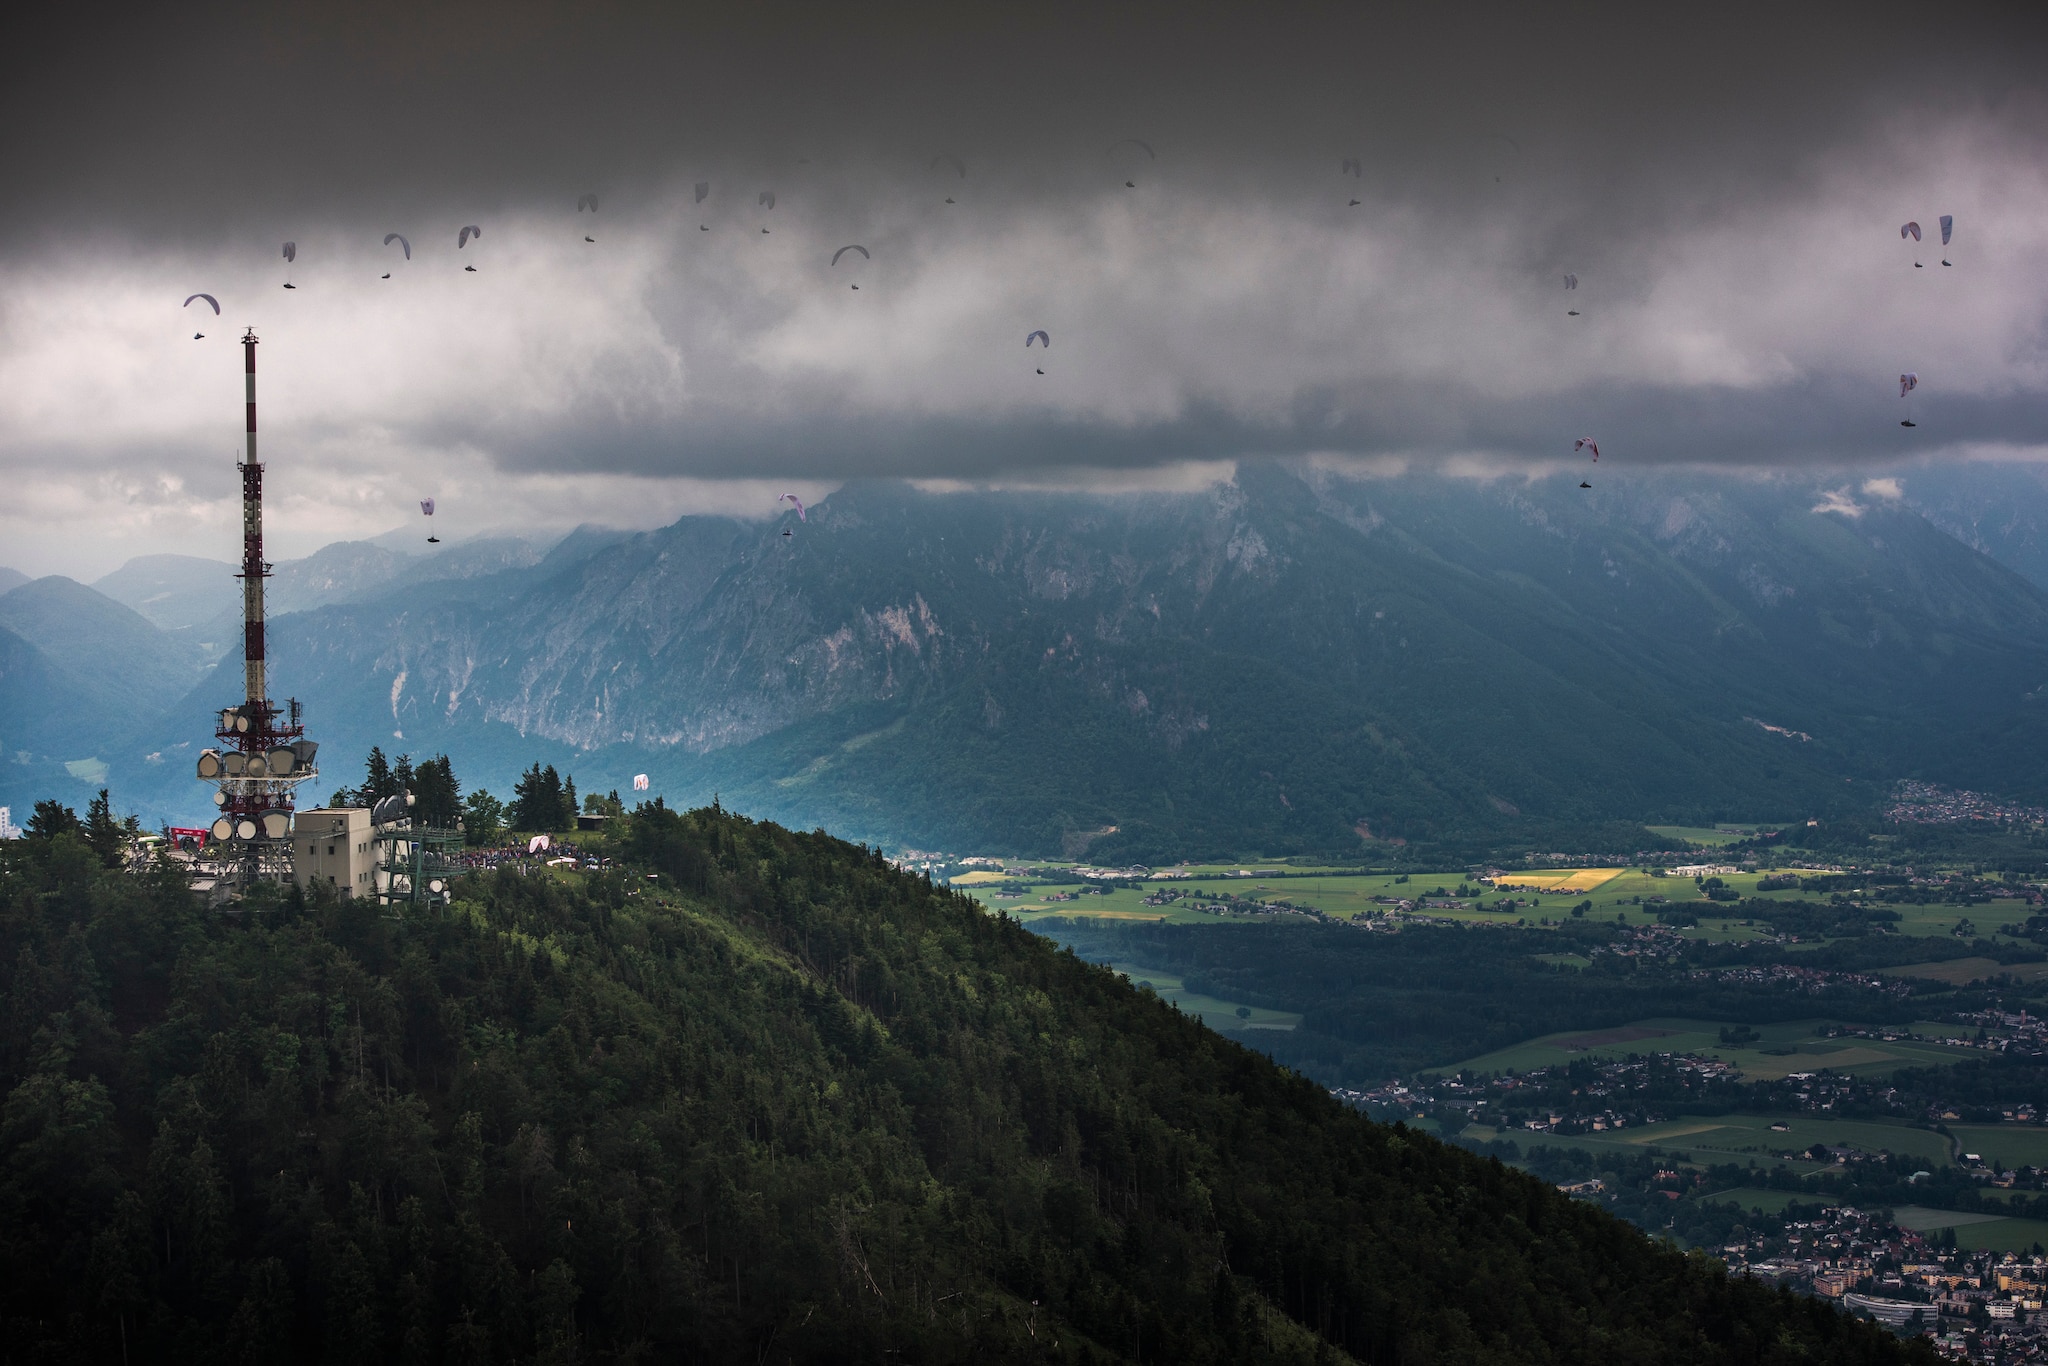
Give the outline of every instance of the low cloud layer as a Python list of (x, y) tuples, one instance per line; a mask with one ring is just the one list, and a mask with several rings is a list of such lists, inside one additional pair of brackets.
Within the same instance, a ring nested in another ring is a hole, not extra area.
[[(2035, 458), (2048, 448), (2048, 181), (2038, 28), (2003, 9), (1799, 18), (1720, 10), (1689, 31), (1589, 9), (1565, 28), (1486, 8), (1397, 26), (1309, 6), (1085, 19), (1060, 10), (884, 11), (866, 21), (767, 10), (740, 29), (712, 16), (520, 7), (367, 10), (345, 29), (318, 10), (156, 15), (105, 44), (62, 28), (42, 37), (52, 64), (7, 99), (11, 176), (50, 187), (0, 210), (0, 471), (17, 494), (0, 513), (5, 562), (75, 572), (151, 549), (224, 553), (232, 538), (242, 327), (260, 331), (265, 442), (286, 550), (386, 528), (431, 494), (452, 525), (647, 523), (696, 505), (731, 510), (866, 474), (971, 481), (1182, 479), (1202, 465), (1278, 454), (1514, 469), (1558, 462), (1588, 433), (1615, 464), (1881, 465), (1947, 451)], [(176, 307), (194, 289), (222, 299), (219, 320)], [(1896, 386), (1900, 370), (1920, 373), (1908, 430)], [(1947, 268), (1933, 225), (1942, 212), (1959, 223)], [(1910, 217), (1930, 232), (1917, 249), (1896, 231)]]

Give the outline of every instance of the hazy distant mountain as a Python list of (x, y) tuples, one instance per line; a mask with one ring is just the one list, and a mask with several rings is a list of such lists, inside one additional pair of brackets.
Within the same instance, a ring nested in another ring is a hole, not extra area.
[(12, 589), (30, 581), (30, 576), (4, 566), (0, 566), (0, 595), (12, 590)]
[(1986, 463), (1971, 462), (1911, 473), (1899, 479), (1905, 500), (1941, 529), (2022, 574), (2038, 587), (2048, 588), (2048, 465), (2032, 463)]
[(81, 709), (103, 712), (98, 722), (108, 730), (160, 711), (192, 686), (207, 663), (195, 648), (156, 627), (136, 611), (99, 592), (64, 576), (49, 576), (0, 594), (0, 625), (28, 641), (76, 681)]
[[(2048, 685), (2048, 596), (1887, 495), (1783, 481), (1668, 477), (1481, 484), (1422, 478), (1362, 482), (1249, 465), (1232, 485), (1189, 496), (927, 494), (896, 485), (848, 487), (791, 528), (698, 517), (606, 546), (593, 555), (332, 606), (278, 622), (272, 650), (279, 687), (304, 699), (330, 774), (368, 748), (451, 753), (468, 780), (499, 788), (535, 757), (573, 768), (585, 790), (649, 771), (673, 800), (723, 795), (743, 809), (892, 842), (1142, 857), (1217, 850), (1360, 849), (1370, 840), (1440, 841), (1475, 830), (1543, 832), (1601, 821), (1783, 818), (1869, 806), (1893, 778), (1915, 776), (2041, 797), (2044, 724), (2034, 695)], [(195, 693), (193, 726), (234, 687), (223, 674)]]
[(93, 583), (92, 588), (129, 607), (166, 631), (177, 631), (195, 627), (237, 607), (240, 591), (236, 566), (220, 560), (185, 555), (163, 554), (132, 558), (116, 570)]
[(15, 632), (0, 627), (0, 772), (19, 779), (60, 768), (64, 759), (83, 757), (79, 750), (92, 720), (90, 709), (80, 706), (79, 683), (33, 644)]
[[(516, 537), (497, 537), (408, 551), (373, 542), (337, 542), (301, 559), (277, 562), (266, 585), (266, 613), (270, 618), (376, 595), (400, 585), (469, 577), (537, 564), (544, 558), (540, 544)], [(185, 556), (144, 556), (129, 561), (97, 585), (166, 628), (184, 633), (210, 662), (239, 652), (243, 614), (241, 586), (235, 565)]]
[(155, 777), (155, 769), (130, 742), (130, 737), (148, 733), (202, 673), (206, 663), (195, 649), (158, 629), (131, 609), (71, 579), (53, 576), (21, 585), (0, 596), (0, 786), (0, 802), (25, 810), (38, 798), (57, 794), (80, 802), (101, 779), (107, 762), (127, 756), (125, 771), (146, 775), (127, 783), (142, 797)]

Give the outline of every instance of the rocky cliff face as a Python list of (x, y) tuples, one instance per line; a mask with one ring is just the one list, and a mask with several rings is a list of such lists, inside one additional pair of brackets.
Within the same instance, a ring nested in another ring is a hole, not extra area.
[(277, 670), (337, 749), (447, 750), (471, 778), (499, 786), (534, 757), (574, 766), (585, 789), (649, 770), (674, 798), (721, 792), (765, 814), (860, 835), (1056, 851), (1077, 835), (1115, 828), (1118, 849), (1357, 848), (1361, 839), (1431, 839), (1461, 827), (1664, 818), (1786, 818), (1871, 801), (1879, 785), (1908, 773), (2030, 792), (2042, 782), (2011, 757), (2043, 726), (2025, 695), (2048, 681), (2048, 596), (1891, 499), (1780, 481), (1674, 478), (1479, 484), (1423, 479), (1359, 481), (1311, 471), (1249, 466), (1234, 483), (1188, 496), (930, 494), (895, 485), (846, 488), (788, 527), (703, 517), (532, 566), (322, 608), (278, 623)]

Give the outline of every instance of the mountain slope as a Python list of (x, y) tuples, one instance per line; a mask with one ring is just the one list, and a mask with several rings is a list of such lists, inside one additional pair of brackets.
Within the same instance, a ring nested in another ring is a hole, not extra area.
[[(727, 793), (792, 824), (830, 824), (887, 843), (1142, 859), (1430, 845), (1444, 858), (1506, 842), (1632, 849), (1637, 823), (1788, 818), (1869, 810), (1893, 780), (1909, 776), (2042, 798), (2048, 782), (2026, 758), (2048, 743), (2048, 595), (1897, 502), (1781, 480), (1675, 477), (1483, 484), (1424, 478), (1365, 480), (1248, 464), (1230, 486), (1174, 497), (922, 493), (896, 485), (848, 487), (792, 530), (698, 517), (558, 561), (335, 605), (275, 623), (272, 656), (279, 690), (300, 696), (329, 756), (385, 748), (449, 752), (470, 780), (501, 789), (534, 758), (577, 771), (586, 790), (648, 771), (669, 794)], [(224, 673), (186, 709), (200, 717), (234, 686)], [(192, 738), (160, 729), (137, 738), (145, 754)]]
[(158, 554), (132, 558), (91, 585), (96, 590), (136, 611), (161, 629), (173, 632), (199, 626), (224, 613), (239, 613), (241, 590), (236, 566), (223, 561), (188, 555)]
[(189, 688), (202, 672), (202, 658), (195, 649), (159, 629), (132, 609), (67, 577), (50, 575), (0, 595), (0, 625), (29, 641), (76, 680), (80, 712), (101, 711), (93, 720), (102, 726), (137, 715), (152, 716)]
[(1109, 974), (845, 844), (707, 812), (643, 808), (623, 834), (628, 854), (661, 870), (657, 883), (608, 875), (577, 886), (509, 873), (467, 883), (449, 912), (399, 921), (348, 903), (225, 918), (198, 912), (179, 884), (96, 872), (70, 836), (0, 863), (0, 1019), (0, 1333), (22, 1357), (135, 1359), (888, 1361), (1877, 1362), (1933, 1360), (1930, 1350), (1674, 1251), (1526, 1176), (1403, 1129), (1379, 1126)]
[(77, 758), (76, 746), (83, 743), (89, 719), (79, 708), (79, 683), (38, 648), (15, 633), (0, 626), (0, 750), (18, 763), (21, 753), (47, 758), (65, 753)]

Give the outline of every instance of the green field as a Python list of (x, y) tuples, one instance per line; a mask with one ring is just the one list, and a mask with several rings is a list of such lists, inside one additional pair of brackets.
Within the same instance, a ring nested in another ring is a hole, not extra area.
[[(952, 884), (992, 909), (1001, 909), (1028, 922), (1051, 915), (1217, 925), (1263, 921), (1263, 916), (1197, 914), (1186, 902), (1228, 896), (1309, 906), (1333, 918), (1348, 919), (1361, 913), (1401, 914), (1378, 900), (1450, 896), (1462, 882), (1491, 902), (1510, 895), (1522, 903), (1511, 913), (1477, 909), (1478, 895), (1450, 907), (1418, 907), (1407, 914), (1452, 922), (1536, 927), (1573, 918), (1573, 908), (1590, 900), (1591, 908), (1582, 918), (1598, 922), (1646, 923), (1662, 908), (1639, 903), (1654, 896), (1702, 915), (1699, 924), (1682, 931), (1689, 938), (1722, 942), (1763, 938), (1766, 932), (1736, 915), (1716, 915), (1724, 904), (1710, 901), (1690, 877), (1657, 876), (1640, 869), (1626, 869), (1589, 891), (1545, 891), (1517, 880), (1564, 878), (1570, 870), (1534, 870), (1503, 874), (1501, 890), (1483, 887), (1460, 872), (1371, 875), (1246, 863), (1250, 877), (1226, 877), (1227, 865), (1190, 866), (1186, 879), (1148, 881), (1064, 902), (1048, 901), (1049, 894), (1081, 888), (1079, 878), (1023, 878), (989, 872), (962, 873)], [(2020, 917), (2020, 907), (1996, 902), (1977, 907), (1903, 905), (1890, 908), (1899, 913), (1898, 933), (1946, 938), (1967, 916), (1981, 935), (1994, 936), (1997, 925)], [(1758, 881), (1777, 869), (1719, 875), (1724, 885), (1746, 899), (1797, 900), (1804, 895), (1795, 889), (1757, 890)], [(1167, 906), (1144, 906), (1144, 898), (1166, 890), (1180, 891), (1184, 897)], [(1004, 892), (1004, 885), (1026, 887), (1022, 892)], [(2048, 977), (2048, 964), (2034, 970)]]
[(1664, 838), (1699, 846), (1718, 847), (1736, 843), (1755, 834), (1758, 830), (1769, 830), (1781, 828), (1778, 823), (1747, 823), (1722, 825), (1714, 827), (1649, 826), (1644, 828)]
[(1744, 1187), (1706, 1193), (1697, 1198), (1703, 1203), (1733, 1203), (1745, 1211), (1760, 1210), (1769, 1214), (1781, 1214), (1788, 1203), (1802, 1198), (1799, 1193), (1761, 1188)]
[[(1497, 1137), (1511, 1138), (1525, 1148), (1540, 1145), (1575, 1148), (1594, 1153), (1639, 1151), (1652, 1146), (1688, 1155), (1696, 1166), (1739, 1161), (1773, 1165), (1818, 1143), (1852, 1146), (1870, 1153), (1888, 1151), (1940, 1165), (1948, 1160), (1948, 1139), (1933, 1131), (1885, 1121), (1841, 1120), (1804, 1114), (1792, 1116), (1746, 1113), (1694, 1116), (1624, 1130), (1572, 1135), (1523, 1130), (1498, 1131), (1486, 1126), (1470, 1126), (1461, 1136), (1485, 1142)], [(1803, 1173), (1825, 1169), (1830, 1164), (1794, 1159), (1789, 1165)], [(1772, 1131), (1772, 1123), (1790, 1123), (1788, 1131)]]
[(1986, 1160), (2007, 1168), (2023, 1165), (2048, 1166), (2048, 1127), (2025, 1124), (1976, 1125), (1950, 1123), (1948, 1127), (1955, 1138), (1960, 1152), (1977, 1152)]
[(2023, 1251), (2037, 1244), (2048, 1244), (2048, 1222), (1913, 1206), (1893, 1210), (1894, 1221), (1901, 1227), (1924, 1233), (1934, 1233), (1953, 1228), (1959, 1246), (1969, 1250)]
[[(1218, 1031), (1291, 1030), (1300, 1023), (1301, 1015), (1245, 1005), (1187, 991), (1180, 977), (1169, 972), (1129, 963), (1115, 963), (1113, 969), (1124, 974), (1136, 985), (1149, 985), (1162, 999), (1174, 1004), (1185, 1013), (1199, 1016), (1207, 1026)], [(1241, 1009), (1248, 1011), (1248, 1016), (1240, 1017), (1237, 1012)]]
[[(1609, 1029), (1568, 1031), (1541, 1036), (1434, 1071), (1448, 1074), (1467, 1069), (1487, 1074), (1560, 1065), (1583, 1058), (1614, 1059), (1657, 1053), (1693, 1053), (1729, 1062), (1748, 1080), (1774, 1080), (1796, 1072), (1831, 1070), (1857, 1076), (1881, 1075), (1901, 1067), (1956, 1061), (1971, 1056), (1968, 1050), (1922, 1041), (1824, 1037), (1827, 1020), (1805, 1020), (1762, 1025), (1755, 1043), (1742, 1048), (1721, 1044), (1719, 1022), (1679, 1018), (1640, 1020)], [(1911, 1026), (1911, 1031), (1934, 1037), (1955, 1032), (1960, 1027), (1928, 1023)]]
[[(1893, 1219), (1900, 1227), (1930, 1235), (1953, 1229), (1959, 1245), (1972, 1250), (2023, 1251), (2037, 1242), (2048, 1243), (2048, 1223), (1989, 1214), (1936, 1209), (1919, 1206), (1904, 1206), (1893, 1209)], [(1814, 1201), (1811, 1195), (1759, 1188), (1741, 1188), (1707, 1193), (1699, 1197), (1702, 1202), (1735, 1203), (1745, 1211), (1759, 1209), (1770, 1214), (1780, 1214), (1791, 1200)]]

